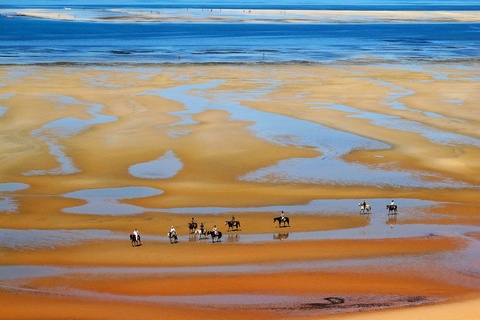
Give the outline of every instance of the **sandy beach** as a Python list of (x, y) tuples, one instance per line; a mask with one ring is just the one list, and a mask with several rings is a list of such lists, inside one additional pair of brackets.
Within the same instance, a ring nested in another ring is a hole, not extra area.
[[(104, 10), (68, 8), (63, 10), (53, 9), (34, 9), (16, 10), (14, 15), (34, 18), (87, 21), (99, 21), (160, 22), (181, 23), (185, 22), (196, 23), (302, 23), (377, 23), (434, 22), (438, 23), (445, 22), (480, 22), (480, 11), (374, 11), (348, 10), (279, 10), (257, 9), (256, 10), (211, 8), (141, 10), (117, 9)], [(9, 14), (9, 10), (4, 13)]]
[[(479, 67), (451, 65), (393, 66), (270, 64), (248, 65), (177, 65), (151, 66), (0, 66), (0, 240), (0, 313), (2, 319), (178, 319), (197, 317), (216, 319), (480, 319), (480, 223), (478, 194), (480, 183), (480, 150)], [(215, 224), (224, 235), (219, 243), (190, 234), (187, 224), (193, 217), (210, 231)], [(374, 206), (371, 214), (359, 214), (358, 202), (365, 199)], [(282, 209), (290, 219), (290, 227), (272, 223)], [(143, 243), (133, 248), (128, 236), (137, 227)], [(166, 235), (172, 225), (178, 230), (179, 242), (171, 245)], [(234, 215), (241, 223), (239, 230), (229, 230), (224, 223)], [(395, 199), (399, 214), (389, 216), (385, 206)]]

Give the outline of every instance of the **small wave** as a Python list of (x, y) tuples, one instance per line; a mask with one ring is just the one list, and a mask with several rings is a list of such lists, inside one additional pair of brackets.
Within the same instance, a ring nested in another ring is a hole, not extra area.
[(51, 67), (49, 66), (86, 67), (90, 66), (95, 67), (133, 67), (144, 66), (148, 67), (178, 65), (257, 65), (293, 65), (297, 64), (302, 65), (308, 64), (317, 65), (369, 65), (384, 64), (397, 65), (405, 63), (434, 64), (438, 63), (456, 65), (477, 66), (480, 62), (480, 57), (458, 58), (435, 58), (419, 56), (408, 56), (401, 59), (397, 58), (385, 58), (372, 56), (372, 57), (339, 58), (326, 60), (308, 59), (302, 60), (298, 59), (271, 61), (258, 60), (250, 61), (184, 61), (180, 60), (176, 61), (160, 61), (156, 62), (142, 61), (137, 61), (94, 62), (82, 61), (75, 62), (69, 61), (41, 62), (25, 63), (0, 63), (1, 66), (17, 66), (22, 65)]
[(208, 50), (196, 51), (192, 52), (192, 54), (197, 55), (207, 54), (214, 55), (227, 54), (225, 55), (232, 54), (239, 54), (246, 53), (246, 51), (242, 50), (234, 50), (230, 49), (228, 50), (214, 49), (216, 50), (211, 49), (213, 50)]

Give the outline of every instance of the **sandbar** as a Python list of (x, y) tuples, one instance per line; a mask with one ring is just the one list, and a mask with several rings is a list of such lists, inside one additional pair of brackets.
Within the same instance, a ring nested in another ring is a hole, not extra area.
[[(479, 66), (427, 64), (422, 66), (302, 65), (261, 65), (59, 66), (0, 66), (0, 128), (0, 228), (4, 235), (0, 247), (0, 311), (3, 319), (103, 319), (107, 318), (184, 319), (197, 315), (202, 318), (257, 319), (480, 319), (479, 276), (480, 219), (478, 199), (480, 160)], [(224, 235), (219, 243), (190, 234), (187, 224), (193, 217), (210, 231), (215, 224)], [(363, 198), (374, 205), (372, 214), (360, 214), (358, 204)], [(242, 223), (239, 230), (228, 230), (224, 223), (234, 215)], [(283, 209), (290, 219), (290, 227), (272, 222)], [(143, 243), (133, 248), (128, 236), (137, 227)], [(166, 235), (172, 225), (177, 229), (181, 241), (171, 244)], [(398, 214), (389, 216), (386, 206), (394, 198), (399, 206)]]

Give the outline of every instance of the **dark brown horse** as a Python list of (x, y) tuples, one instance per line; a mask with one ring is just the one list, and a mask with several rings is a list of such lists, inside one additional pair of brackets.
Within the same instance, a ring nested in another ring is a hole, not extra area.
[(283, 221), (282, 222), (282, 217), (277, 217), (273, 219), (273, 222), (277, 222), (278, 220), (279, 227), (281, 227), (281, 223), (283, 223), (283, 227), (287, 227), (286, 226), (290, 227), (289, 223), (289, 219), (288, 217), (284, 217)]
[(240, 222), (238, 221), (227, 221), (229, 220), (225, 221), (225, 225), (228, 225), (228, 228), (227, 233), (231, 228), (233, 231), (234, 227), (237, 232), (240, 226)]
[(190, 234), (196, 233), (195, 232), (196, 230), (198, 225), (197, 222), (191, 222), (189, 223), (188, 224), (189, 230)]
[(219, 231), (218, 230), (216, 235), (214, 231), (207, 231), (207, 236), (210, 235), (211, 235), (212, 239), (212, 243), (217, 242), (219, 242), (222, 236), (222, 232)]
[(132, 247), (139, 246), (141, 245), (141, 242), (140, 235), (138, 235), (138, 241), (137, 238), (133, 233), (131, 234), (130, 235), (130, 239), (132, 242)]
[(389, 210), (388, 214), (397, 214), (397, 205), (388, 205), (385, 207)]

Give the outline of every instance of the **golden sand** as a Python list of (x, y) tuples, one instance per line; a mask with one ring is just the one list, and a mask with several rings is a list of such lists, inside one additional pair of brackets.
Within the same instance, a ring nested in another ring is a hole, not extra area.
[[(460, 261), (435, 261), (439, 256), (461, 252), (480, 241), (478, 229), (462, 236), (450, 234), (370, 239), (325, 239), (293, 240), (287, 235), (305, 232), (361, 229), (371, 223), (353, 207), (351, 213), (291, 213), (291, 227), (280, 228), (271, 221), (280, 212), (257, 212), (253, 209), (235, 214), (242, 223), (241, 231), (227, 231), (224, 222), (232, 215), (224, 213), (169, 213), (174, 208), (242, 208), (301, 205), (320, 199), (407, 198), (442, 202), (417, 214), (385, 223), (386, 230), (397, 225), (448, 225), (480, 226), (478, 195), (480, 164), (480, 149), (473, 145), (448, 145), (426, 138), (422, 133), (376, 125), (371, 119), (351, 116), (358, 112), (395, 116), (439, 130), (479, 139), (479, 102), (478, 68), (456, 68), (452, 66), (426, 66), (422, 71), (364, 66), (276, 65), (248, 66), (179, 66), (115, 68), (8, 66), (0, 67), (0, 106), (5, 108), (0, 120), (0, 183), (27, 183), (28, 189), (0, 193), (0, 199), (14, 198), (17, 212), (0, 212), (0, 228), (6, 230), (106, 230), (125, 235), (125, 239), (109, 239), (59, 243), (53, 237), (51, 246), (12, 247), (5, 243), (0, 248), (0, 267), (46, 266), (68, 271), (36, 277), (0, 278), (1, 319), (172, 319), (183, 319), (195, 316), (217, 319), (321, 318), (374, 319), (479, 319), (478, 264), (462, 271), (451, 266)], [(432, 180), (450, 180), (451, 187), (434, 188), (385, 185), (360, 185), (312, 181), (276, 183), (274, 178), (263, 182), (240, 180), (241, 176), (288, 159), (321, 157), (324, 151), (295, 143), (294, 137), (282, 137), (293, 143), (282, 145), (257, 137), (249, 128), (254, 122), (232, 119), (229, 110), (207, 109), (192, 115), (193, 122), (177, 127), (184, 104), (154, 93), (160, 90), (187, 85), (199, 85), (189, 94), (210, 98), (230, 93), (245, 107), (308, 121), (388, 144), (388, 149), (374, 150), (354, 149), (341, 156), (345, 162), (399, 170), (415, 170), (431, 174)], [(164, 193), (143, 198), (121, 199), (121, 203), (145, 208), (143, 213), (118, 215), (67, 213), (66, 209), (86, 204), (83, 200), (62, 196), (77, 190), (132, 187), (160, 188)], [(149, 179), (132, 176), (129, 167), (157, 159), (171, 149), (182, 162), (182, 170), (168, 179)], [(98, 113), (116, 118), (112, 121), (96, 124), (78, 133), (63, 137), (44, 130), (41, 138), (34, 134), (39, 128), (63, 118), (92, 119), (92, 104), (104, 106)], [(210, 229), (216, 223), (224, 234), (225, 241), (218, 244), (188, 238), (187, 223), (193, 215)], [(318, 302), (329, 296), (340, 296), (367, 306), (357, 309), (326, 308)], [(46, 141), (56, 142), (78, 171), (70, 174), (61, 173), (58, 157), (52, 154)], [(215, 296), (258, 297), (259, 304), (240, 301), (231, 305), (215, 300)], [(132, 248), (127, 236), (136, 227), (145, 239), (140, 247)], [(165, 236), (172, 224), (183, 240), (172, 246)], [(247, 236), (272, 235), (285, 240), (243, 241)], [(390, 98), (399, 91), (406, 93), (395, 100), (406, 108), (386, 107)], [(292, 297), (283, 309), (267, 301), (280, 297)], [(354, 109), (314, 108), (324, 103), (343, 105)], [(211, 296), (209, 303), (184, 303), (188, 300)], [(219, 81), (217, 86), (203, 89), (202, 84)], [(440, 72), (449, 77), (434, 78)], [(391, 268), (389, 261), (401, 261)], [(385, 214), (380, 208), (373, 215)], [(66, 103), (65, 96), (76, 100)], [(318, 263), (328, 266), (311, 268)], [(117, 273), (118, 269), (134, 271)]]
[(341, 22), (345, 23), (384, 22), (394, 23), (417, 22), (480, 22), (480, 11), (387, 11), (337, 10), (277, 10), (259, 9), (255, 10), (208, 8), (210, 9), (192, 8), (188, 9), (168, 9), (144, 11), (137, 11), (125, 9), (114, 9), (110, 11), (96, 12), (86, 16), (84, 9), (78, 10), (32, 9), (16, 10), (15, 15), (46, 19), (104, 21), (160, 22), (175, 22), (213, 23), (223, 22), (238, 23), (336, 23)]

